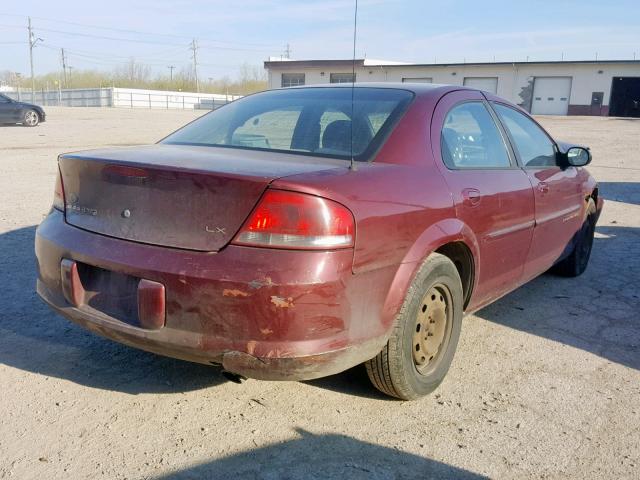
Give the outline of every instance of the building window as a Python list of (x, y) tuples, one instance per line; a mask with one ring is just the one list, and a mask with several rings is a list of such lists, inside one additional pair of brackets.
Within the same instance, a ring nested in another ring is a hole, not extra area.
[(282, 75), (281, 86), (284, 88), (297, 86), (301, 86), (305, 85), (305, 73), (283, 73)]
[(403, 77), (402, 79), (402, 83), (433, 83), (433, 79), (430, 77)]
[(354, 74), (350, 73), (331, 73), (330, 76), (330, 83), (351, 83), (355, 82), (355, 78)]

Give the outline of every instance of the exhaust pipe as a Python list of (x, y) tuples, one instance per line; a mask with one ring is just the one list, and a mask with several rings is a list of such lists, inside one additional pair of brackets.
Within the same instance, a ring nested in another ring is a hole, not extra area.
[(231, 382), (238, 384), (244, 383), (242, 382), (248, 379), (247, 378), (241, 375), (237, 374), (224, 370), (222, 370), (222, 374), (225, 378)]

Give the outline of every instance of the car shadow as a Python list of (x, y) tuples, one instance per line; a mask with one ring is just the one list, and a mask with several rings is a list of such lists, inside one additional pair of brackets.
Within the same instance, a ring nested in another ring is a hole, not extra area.
[[(35, 294), (35, 259), (33, 251), (35, 226), (0, 234), (0, 247), (4, 253), (0, 260), (0, 281), (5, 290), (0, 308), (0, 363), (24, 370), (65, 379), (91, 387), (132, 393), (168, 393), (202, 389), (226, 382), (219, 369), (158, 356), (121, 345), (90, 333), (54, 313)], [(640, 243), (640, 229), (614, 226), (597, 227), (592, 260), (586, 272), (581, 277), (570, 279), (545, 274), (478, 312), (477, 317), (587, 351), (614, 362), (640, 370), (640, 325), (637, 321), (637, 309), (640, 302), (637, 287), (640, 282), (640, 258), (628, 254)], [(315, 387), (372, 399), (389, 400), (370, 385), (361, 365), (337, 375), (307, 382)], [(625, 269), (612, 268), (612, 265), (625, 265)]]
[(88, 332), (51, 311), (35, 292), (36, 268), (34, 250), (35, 225), (8, 232), (0, 235), (0, 283), (3, 287), (3, 295), (0, 301), (0, 363), (24, 370), (44, 375), (67, 379), (76, 383), (96, 388), (120, 391), (131, 394), (150, 393), (169, 393), (195, 390), (217, 385), (226, 381), (217, 368), (163, 357), (121, 345)]
[(604, 198), (618, 202), (629, 203), (629, 204), (640, 205), (640, 183), (634, 182), (598, 182), (599, 189)]
[(314, 434), (302, 429), (296, 429), (299, 437), (291, 440), (245, 451), (220, 459), (182, 469), (156, 478), (160, 480), (217, 479), (239, 478), (246, 479), (281, 479), (298, 480), (335, 478), (336, 479), (443, 479), (476, 480), (488, 478), (484, 476), (434, 460), (399, 450), (373, 444), (343, 435), (331, 434)]
[(640, 255), (631, 255), (640, 243), (640, 228), (604, 226), (597, 227), (592, 256), (587, 270), (578, 278), (565, 278), (549, 273), (544, 274), (476, 313), (477, 317), (586, 351), (616, 363), (640, 370), (640, 323), (638, 315), (640, 304), (640, 292), (637, 287), (640, 282)]
[(361, 364), (338, 374), (309, 381), (303, 382), (309, 385), (319, 388), (338, 392), (346, 394), (375, 400), (388, 401), (393, 399), (374, 388), (368, 378), (364, 364)]

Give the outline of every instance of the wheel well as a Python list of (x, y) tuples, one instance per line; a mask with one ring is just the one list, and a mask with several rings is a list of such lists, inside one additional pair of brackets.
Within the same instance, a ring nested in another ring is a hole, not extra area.
[(454, 264), (460, 276), (462, 284), (464, 296), (464, 308), (468, 306), (474, 284), (474, 269), (475, 269), (473, 256), (469, 248), (462, 242), (452, 242), (439, 247), (436, 252), (449, 258)]

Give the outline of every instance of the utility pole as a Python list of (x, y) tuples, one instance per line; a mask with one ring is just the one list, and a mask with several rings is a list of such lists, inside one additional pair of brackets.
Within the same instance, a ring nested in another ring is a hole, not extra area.
[(197, 52), (198, 48), (197, 44), (196, 39), (193, 39), (190, 47), (193, 53), (192, 55), (193, 65), (193, 69), (195, 78), (196, 88), (196, 92), (199, 94), (200, 90), (197, 67)]
[(167, 67), (170, 71), (170, 80), (172, 83), (173, 79), (173, 71), (176, 67), (172, 65), (171, 65)]
[(34, 77), (33, 54), (33, 49), (36, 45), (38, 41), (42, 41), (42, 38), (35, 38), (33, 31), (30, 17), (28, 17), (28, 28), (29, 44), (30, 62), (31, 84), (31, 101), (35, 104), (35, 81)]
[(285, 53), (285, 57), (286, 59), (290, 59), (291, 57), (291, 50), (290, 45), (291, 44), (287, 43)]
[(63, 71), (64, 87), (67, 88), (67, 69), (65, 52), (64, 48), (61, 48), (61, 58)]

